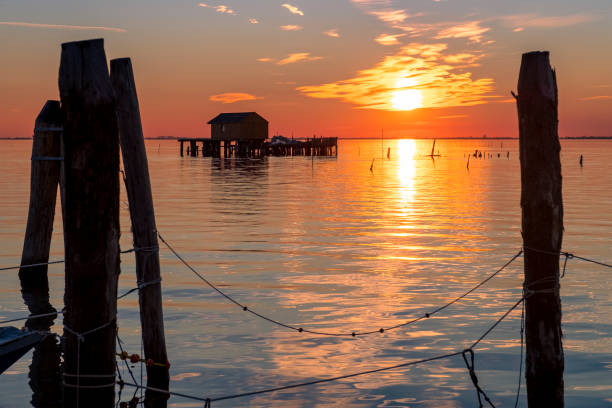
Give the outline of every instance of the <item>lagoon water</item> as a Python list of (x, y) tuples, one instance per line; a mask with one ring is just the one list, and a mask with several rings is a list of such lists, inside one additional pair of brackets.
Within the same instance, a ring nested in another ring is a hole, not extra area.
[[(254, 160), (179, 157), (176, 141), (151, 141), (147, 143), (158, 230), (195, 269), (251, 309), (288, 324), (320, 331), (353, 332), (392, 326), (428, 312), (460, 295), (508, 261), (520, 248), (520, 178), (517, 140), (438, 140), (436, 148), (443, 157), (430, 159), (431, 140), (341, 140), (337, 158), (276, 157)], [(247, 314), (208, 288), (162, 245), (161, 250), (166, 337), (169, 350), (173, 390), (202, 397), (217, 397), (390, 366), (464, 349), (520, 298), (523, 268), (522, 258), (474, 293), (430, 318), (398, 329), (361, 337), (323, 337), (288, 330)], [(217, 407), (477, 407), (476, 393), (460, 356), (416, 366), (372, 374), (319, 385), (213, 403)], [(612, 269), (570, 259), (562, 283), (566, 403), (568, 407), (612, 407)], [(562, 145), (563, 190), (565, 214), (564, 249), (577, 255), (612, 262), (612, 141), (563, 140)], [(19, 264), (27, 216), (31, 141), (1, 141), (0, 146), (0, 267)], [(521, 310), (519, 306), (476, 349), (476, 370), (480, 383), (498, 407), (514, 407), (519, 372)], [(31, 352), (0, 377), (0, 407), (24, 407), (33, 397), (28, 381)], [(135, 293), (119, 301), (118, 331), (128, 351), (140, 353), (138, 304)], [(21, 298), (16, 270), (0, 274), (0, 320), (28, 315)], [(63, 304), (63, 265), (49, 267), (52, 303), (60, 310)], [(123, 254), (120, 294), (135, 286), (133, 254)], [(63, 258), (61, 215), (57, 212), (52, 247), (52, 259)], [(132, 248), (129, 216), (125, 202), (121, 208), (122, 249)], [(168, 401), (171, 407), (202, 407), (202, 403), (175, 396)], [(471, 159), (468, 172), (466, 153), (484, 150), (486, 159)], [(121, 400), (130, 400), (132, 391), (125, 388)], [(53, 329), (61, 334), (61, 316)], [(526, 406), (524, 385), (519, 402)], [(580, 154), (584, 154), (584, 168), (578, 164)]]

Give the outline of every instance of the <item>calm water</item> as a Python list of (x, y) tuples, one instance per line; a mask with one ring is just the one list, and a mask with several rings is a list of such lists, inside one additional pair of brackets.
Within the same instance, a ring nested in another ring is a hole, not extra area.
[[(442, 158), (428, 159), (432, 141), (348, 141), (340, 142), (338, 158), (274, 158), (247, 160), (178, 157), (177, 142), (147, 142), (158, 230), (200, 272), (254, 310), (296, 326), (329, 331), (367, 330), (394, 325), (434, 309), (474, 285), (509, 259), (520, 249), (520, 181), (517, 142), (501, 141), (437, 141)], [(165, 321), (173, 390), (205, 397), (226, 395), (393, 365), (462, 349), (470, 344), (521, 296), (522, 259), (468, 298), (428, 320), (390, 332), (355, 338), (319, 337), (281, 329), (241, 311), (203, 285), (166, 249), (161, 249)], [(316, 386), (216, 403), (214, 407), (259, 406), (294, 407), (476, 407), (476, 395), (460, 357)], [(612, 407), (612, 270), (571, 259), (562, 287), (567, 407)], [(612, 262), (612, 141), (562, 141), (565, 220), (564, 249), (586, 257)], [(0, 142), (0, 267), (19, 263), (27, 213), (31, 143), (25, 140)], [(514, 311), (476, 350), (476, 370), (484, 389), (500, 407), (514, 406), (518, 375), (520, 342), (520, 310)], [(31, 352), (0, 378), (0, 407), (24, 407), (31, 398), (28, 377)], [(133, 295), (119, 301), (119, 332), (130, 352), (140, 352), (137, 297)], [(16, 271), (1, 273), (0, 319), (25, 315)], [(50, 266), (51, 302), (60, 310), (63, 300), (63, 266)], [(122, 256), (121, 294), (135, 285), (134, 262), (132, 254)], [(60, 215), (56, 217), (51, 257), (64, 257)], [(132, 247), (127, 206), (122, 205), (122, 249)], [(477, 148), (493, 154), (494, 159), (471, 160), (468, 173), (465, 154)], [(203, 404), (176, 397), (168, 401), (171, 407), (199, 407)], [(577, 164), (580, 153), (585, 157), (583, 169)], [(132, 397), (129, 389), (122, 400)]]

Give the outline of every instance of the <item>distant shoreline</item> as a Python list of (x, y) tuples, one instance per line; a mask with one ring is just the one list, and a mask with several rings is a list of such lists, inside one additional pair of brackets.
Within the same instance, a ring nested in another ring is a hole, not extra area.
[[(502, 140), (518, 140), (518, 138), (508, 137), (485, 137), (487, 138), (479, 137), (437, 137), (409, 138), (401, 138), (389, 137), (382, 140), (400, 140), (404, 139), (423, 140)], [(567, 136), (565, 137), (560, 137), (561, 140), (612, 140), (612, 136)], [(181, 138), (177, 136), (159, 136), (155, 137), (148, 137), (144, 140), (177, 140)], [(366, 137), (362, 138), (358, 137), (347, 137), (345, 138), (337, 138), (340, 140), (381, 140), (381, 138), (371, 137)], [(0, 140), (32, 140), (32, 137), (0, 137)]]

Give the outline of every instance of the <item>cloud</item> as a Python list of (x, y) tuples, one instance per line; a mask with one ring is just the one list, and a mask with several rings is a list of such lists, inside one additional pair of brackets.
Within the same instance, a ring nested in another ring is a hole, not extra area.
[(513, 27), (513, 31), (518, 32), (523, 30), (527, 27), (534, 28), (558, 28), (581, 24), (598, 19), (594, 15), (582, 13), (562, 16), (541, 16), (537, 14), (521, 14), (505, 16), (499, 18), (506, 26)]
[(278, 65), (285, 65), (299, 62), (308, 61), (313, 61), (322, 59), (324, 57), (317, 56), (313, 56), (309, 53), (303, 52), (301, 53), (292, 53), (283, 59), (277, 60), (268, 57), (258, 58), (257, 61), (267, 63), (274, 63)]
[(323, 58), (319, 56), (311, 56), (310, 53), (293, 53), (291, 54), (285, 58), (277, 62), (278, 65), (285, 65), (303, 61), (310, 61), (319, 60)]
[(101, 26), (90, 26), (70, 25), (48, 24), (37, 23), (23, 22), (0, 22), (0, 25), (34, 28), (60, 29), (69, 30), (96, 30), (103, 31), (118, 32), (123, 33), (128, 31), (121, 28)]
[(465, 118), (469, 116), (465, 114), (458, 114), (456, 115), (450, 115), (438, 116), (439, 119), (452, 119)]
[(340, 36), (340, 35), (337, 30), (338, 29), (331, 29), (322, 33), (328, 36), (335, 38), (339, 38)]
[(205, 8), (212, 8), (216, 10), (217, 12), (227, 14), (235, 14), (235, 11), (229, 7), (225, 5), (212, 6), (202, 2), (203, 3), (199, 3), (199, 6)]
[(414, 43), (403, 47), (396, 55), (387, 56), (372, 68), (360, 71), (352, 78), (319, 85), (300, 86), (296, 89), (311, 98), (338, 99), (365, 109), (395, 110), (394, 101), (400, 93), (417, 93), (421, 96), (420, 106), (426, 108), (435, 108), (457, 106), (470, 106), (484, 103), (493, 96), (488, 95), (493, 91), (494, 81), (490, 78), (473, 79), (471, 72), (458, 71), (456, 66), (444, 61), (444, 53), (447, 48), (447, 44), (418, 44)]
[(375, 11), (369, 13), (376, 16), (382, 21), (388, 23), (402, 23), (411, 16), (403, 9), (399, 10), (395, 10)]
[(280, 29), (286, 31), (298, 31), (303, 29), (303, 27), (298, 25), (283, 25), (285, 26), (281, 26)]
[(291, 13), (297, 15), (304, 16), (304, 13), (298, 8), (294, 6), (287, 3), (283, 3), (285, 4), (280, 5), (290, 11)]
[(251, 94), (247, 93), (220, 93), (222, 94), (211, 95), (209, 98), (210, 101), (216, 102), (220, 102), (224, 104), (229, 104), (242, 101), (247, 101), (251, 100), (264, 99), (261, 97), (257, 97)]
[(487, 32), (491, 29), (487, 27), (482, 27), (480, 21), (472, 21), (470, 22), (457, 24), (439, 31), (435, 39), (456, 38), (468, 38), (470, 41), (478, 43), (482, 41), (483, 34)]
[(604, 100), (611, 100), (612, 98), (612, 96), (610, 95), (596, 95), (598, 96), (593, 96), (582, 98), (579, 100), (585, 101)]
[(406, 34), (385, 34), (383, 33), (376, 37), (374, 40), (380, 44), (386, 46), (399, 44), (398, 38), (403, 36)]
[(257, 24), (260, 22), (256, 19), (254, 18), (250, 18), (252, 19), (249, 19), (249, 23), (253, 24)]

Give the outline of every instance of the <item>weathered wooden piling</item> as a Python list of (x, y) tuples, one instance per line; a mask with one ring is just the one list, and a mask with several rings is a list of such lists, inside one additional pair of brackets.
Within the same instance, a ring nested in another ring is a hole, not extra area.
[[(21, 265), (44, 264), (48, 262), (60, 175), (62, 118), (59, 101), (48, 100), (35, 120), (31, 164), (30, 202)], [(60, 349), (55, 336), (46, 336), (34, 349), (29, 375), (33, 406), (44, 406), (57, 407), (61, 406), (61, 381), (59, 376), (60, 358)], [(34, 267), (21, 268), (19, 274), (23, 299), (31, 314), (53, 313), (55, 310), (49, 301), (49, 291), (47, 271), (47, 264)], [(56, 317), (52, 315), (48, 317), (29, 319), (24, 325), (31, 330), (49, 331)]]
[[(61, 161), (61, 144), (62, 118), (59, 101), (48, 100), (45, 104), (35, 121), (31, 161), (30, 198), (27, 225), (22, 254), (21, 265), (46, 264), (49, 259), (50, 248), (60, 175)], [(55, 311), (49, 302), (48, 265), (22, 268), (18, 271), (24, 300), (32, 314), (39, 314)], [(32, 324), (36, 329), (36, 320)]]
[(64, 129), (64, 199), (65, 289), (64, 334), (65, 340), (64, 369), (64, 407), (84, 406), (109, 408), (114, 404), (116, 316), (117, 310), (117, 282), (120, 269), (119, 227), (119, 143), (114, 98), (102, 39), (62, 43), (59, 83)]
[[(136, 277), (140, 288), (139, 293), (140, 312), (145, 359), (150, 359), (155, 362), (164, 364), (168, 361), (165, 342), (162, 302), (161, 280), (157, 233), (149, 173), (136, 89), (131, 60), (127, 58), (111, 60), (111, 80), (115, 94), (122, 156), (125, 175), (125, 182), (129, 204), (136, 261)], [(169, 367), (154, 365), (147, 365), (147, 386), (167, 390), (169, 383)]]
[(522, 235), (525, 252), (526, 338), (526, 379), (528, 403), (529, 407), (564, 407), (564, 384), (563, 380), (564, 358), (562, 343), (560, 287), (559, 282), (559, 253), (561, 249), (563, 230), (562, 184), (558, 130), (558, 97), (555, 71), (551, 69), (548, 52), (532, 52), (523, 54), (519, 77), (517, 101), (519, 125), (521, 176)]

